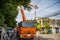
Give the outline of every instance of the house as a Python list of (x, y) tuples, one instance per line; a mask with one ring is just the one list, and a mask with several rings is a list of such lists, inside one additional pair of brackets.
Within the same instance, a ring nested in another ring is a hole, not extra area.
[(60, 20), (55, 19), (43, 18), (39, 18), (36, 20), (40, 20), (41, 22), (41, 26), (44, 27), (44, 22), (48, 22), (51, 28), (50, 28), (53, 34), (54, 33), (60, 33)]

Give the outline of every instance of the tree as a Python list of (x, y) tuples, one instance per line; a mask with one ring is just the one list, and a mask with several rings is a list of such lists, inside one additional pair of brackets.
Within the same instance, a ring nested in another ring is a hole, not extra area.
[(15, 19), (18, 13), (17, 7), (18, 5), (22, 5), (24, 8), (25, 9), (30, 9), (29, 5), (28, 7), (27, 5), (32, 1), (30, 0), (0, 0), (0, 6), (1, 4), (0, 9), (0, 17), (1, 15), (0, 20), (1, 23), (0, 24), (2, 26), (3, 25), (8, 27), (12, 27), (12, 28), (16, 26), (16, 20)]
[(44, 22), (45, 30), (46, 35), (48, 33), (48, 29), (50, 29), (50, 26), (48, 22)]
[(32, 8), (29, 6), (28, 6), (31, 1), (32, 0), (19, 0), (18, 4), (19, 2), (19, 7), (20, 5), (24, 7), (24, 9), (26, 9), (30, 11)]
[(38, 20), (37, 19), (35, 26), (36, 24), (37, 32), (38, 30), (41, 34), (42, 32), (41, 27), (42, 29), (41, 24), (42, 23)]
[(45, 22), (44, 25), (45, 25), (45, 29), (49, 29), (50, 27), (49, 23), (47, 22)]
[(4, 22), (4, 17), (2, 13), (0, 11), (0, 26), (3, 26)]
[[(12, 3), (12, 0), (9, 0), (9, 1), (8, 0), (1, 0), (1, 3), (2, 4), (0, 9), (0, 11), (2, 15), (2, 17), (4, 17), (4, 19), (3, 18), (4, 22), (3, 22), (3, 25), (9, 26), (8, 27), (15, 27), (16, 24), (16, 20), (15, 19), (18, 13), (18, 11), (17, 11), (17, 6), (16, 3), (14, 4)], [(1, 19), (3, 19), (1, 18)], [(2, 21), (2, 20), (1, 21)]]

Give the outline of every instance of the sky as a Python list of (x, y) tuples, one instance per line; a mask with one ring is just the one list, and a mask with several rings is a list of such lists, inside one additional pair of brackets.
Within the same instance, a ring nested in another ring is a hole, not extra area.
[[(42, 17), (48, 17), (48, 16), (51, 16), (49, 18), (60, 19), (60, 15), (57, 15), (57, 16), (52, 16), (52, 15), (55, 15), (57, 13), (57, 11), (60, 11), (60, 0), (31, 0), (31, 3), (30, 4), (32, 4), (33, 6), (37, 5), (38, 6), (38, 9), (36, 10), (36, 17), (42, 18)], [(31, 11), (24, 10), (24, 12), (27, 20), (34, 20), (35, 17), (35, 8), (34, 7), (32, 7), (32, 10)], [(16, 21), (20, 22), (20, 21), (22, 21), (21, 12), (19, 11), (17, 17), (16, 17)], [(18, 7), (18, 9), (21, 9)], [(51, 17), (52, 16), (52, 17)]]

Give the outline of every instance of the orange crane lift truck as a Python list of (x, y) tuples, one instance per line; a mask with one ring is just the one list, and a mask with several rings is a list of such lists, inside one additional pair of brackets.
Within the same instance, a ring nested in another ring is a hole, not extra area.
[(36, 30), (35, 23), (37, 22), (27, 21), (25, 16), (24, 11), (22, 8), (22, 6), (19, 7), (21, 8), (20, 11), (22, 15), (22, 19), (23, 19), (19, 24), (18, 22), (18, 26), (19, 26), (17, 30), (18, 30), (19, 38), (26, 38), (33, 39), (36, 35)]

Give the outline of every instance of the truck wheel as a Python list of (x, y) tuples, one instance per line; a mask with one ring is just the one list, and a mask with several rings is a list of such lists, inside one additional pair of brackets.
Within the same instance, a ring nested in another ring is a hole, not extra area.
[(31, 38), (32, 40), (34, 39), (32, 38)]

